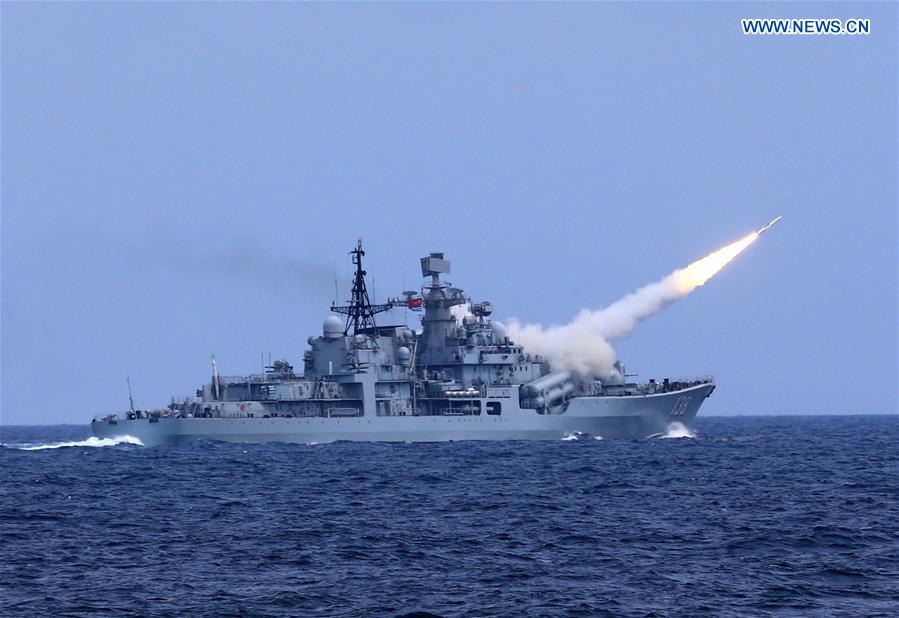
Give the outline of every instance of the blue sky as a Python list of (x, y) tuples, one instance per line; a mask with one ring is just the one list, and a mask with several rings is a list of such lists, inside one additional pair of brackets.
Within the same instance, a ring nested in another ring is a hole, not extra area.
[[(208, 378), (211, 351), (225, 374), (256, 371), (263, 353), (300, 362), (307, 336), (318, 332), (333, 295), (335, 269), (347, 293), (348, 250), (363, 237), (378, 298), (419, 285), (418, 256), (441, 249), (453, 260), (452, 280), (478, 300), (490, 299), (499, 317), (563, 324), (582, 307), (599, 308), (783, 214), (783, 222), (709, 284), (646, 323), (616, 350), (640, 377), (714, 374), (720, 383), (703, 414), (896, 413), (897, 400), (897, 8), (895, 4), (373, 4), (2, 4), (2, 423), (87, 422), (93, 414), (127, 406), (126, 375), (131, 377), (139, 407), (163, 406), (171, 395), (187, 395)], [(739, 30), (742, 17), (869, 17), (873, 32), (867, 37), (747, 37)]]

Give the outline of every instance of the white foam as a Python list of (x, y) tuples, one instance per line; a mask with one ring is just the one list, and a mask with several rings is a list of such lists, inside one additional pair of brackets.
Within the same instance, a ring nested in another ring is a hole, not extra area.
[(562, 441), (573, 441), (585, 439), (590, 438), (597, 440), (602, 440), (602, 436), (593, 436), (589, 434), (581, 432), (576, 432), (572, 433), (568, 433), (565, 437), (561, 438)]
[(130, 444), (143, 446), (142, 441), (134, 436), (127, 435), (110, 438), (104, 438), (90, 437), (85, 440), (32, 445), (3, 445), (11, 448), (15, 448), (21, 450), (36, 450), (53, 449), (71, 447), (96, 447), (115, 446), (121, 444)]
[(694, 433), (681, 422), (673, 422), (668, 425), (667, 432), (659, 437), (664, 438), (695, 438), (696, 434)]

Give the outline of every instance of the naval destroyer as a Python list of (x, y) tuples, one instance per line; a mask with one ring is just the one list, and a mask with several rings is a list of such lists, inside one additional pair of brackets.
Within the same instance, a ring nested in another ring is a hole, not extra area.
[[(549, 363), (511, 340), (502, 324), (491, 319), (491, 302), (473, 302), (463, 291), (440, 278), (450, 272), (450, 262), (439, 252), (421, 258), (422, 288), (380, 304), (371, 303), (366, 286), (361, 240), (351, 254), (355, 270), (351, 299), (346, 305), (332, 306), (320, 336), (309, 337), (301, 373), (287, 360), (275, 361), (260, 374), (232, 377), (219, 375), (213, 356), (211, 380), (192, 397), (173, 402), (163, 409), (136, 410), (132, 401), (128, 411), (94, 417), (91, 430), (100, 438), (135, 436), (145, 445), (177, 444), (198, 439), (243, 442), (321, 443), (339, 441), (557, 440), (580, 435), (607, 438), (640, 438), (666, 432), (675, 422), (690, 428), (702, 403), (716, 388), (712, 378), (651, 380), (632, 383), (620, 362), (611, 376), (581, 377), (566, 371), (553, 371)], [(420, 333), (406, 326), (377, 325), (376, 316), (396, 307), (422, 312)]]

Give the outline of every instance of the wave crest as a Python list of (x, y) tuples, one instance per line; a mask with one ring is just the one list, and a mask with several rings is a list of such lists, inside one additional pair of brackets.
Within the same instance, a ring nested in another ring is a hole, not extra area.
[(576, 432), (572, 433), (568, 433), (565, 437), (561, 438), (562, 441), (568, 441), (587, 440), (591, 439), (598, 440), (602, 440), (602, 436), (594, 436), (588, 433), (580, 432)]
[(667, 432), (660, 437), (664, 438), (695, 438), (696, 434), (687, 427), (682, 422), (673, 422), (668, 425)]
[(93, 436), (81, 441), (73, 441), (42, 444), (8, 445), (3, 446), (20, 450), (40, 450), (74, 447), (97, 447), (116, 446), (122, 444), (127, 444), (143, 446), (142, 441), (136, 437), (127, 435), (110, 438), (99, 438)]

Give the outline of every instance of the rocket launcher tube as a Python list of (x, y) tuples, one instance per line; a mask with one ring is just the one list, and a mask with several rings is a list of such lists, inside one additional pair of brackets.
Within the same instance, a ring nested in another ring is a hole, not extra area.
[(533, 398), (544, 394), (554, 387), (558, 386), (571, 379), (571, 372), (560, 372), (546, 375), (523, 386), (522, 388), (523, 398)]

